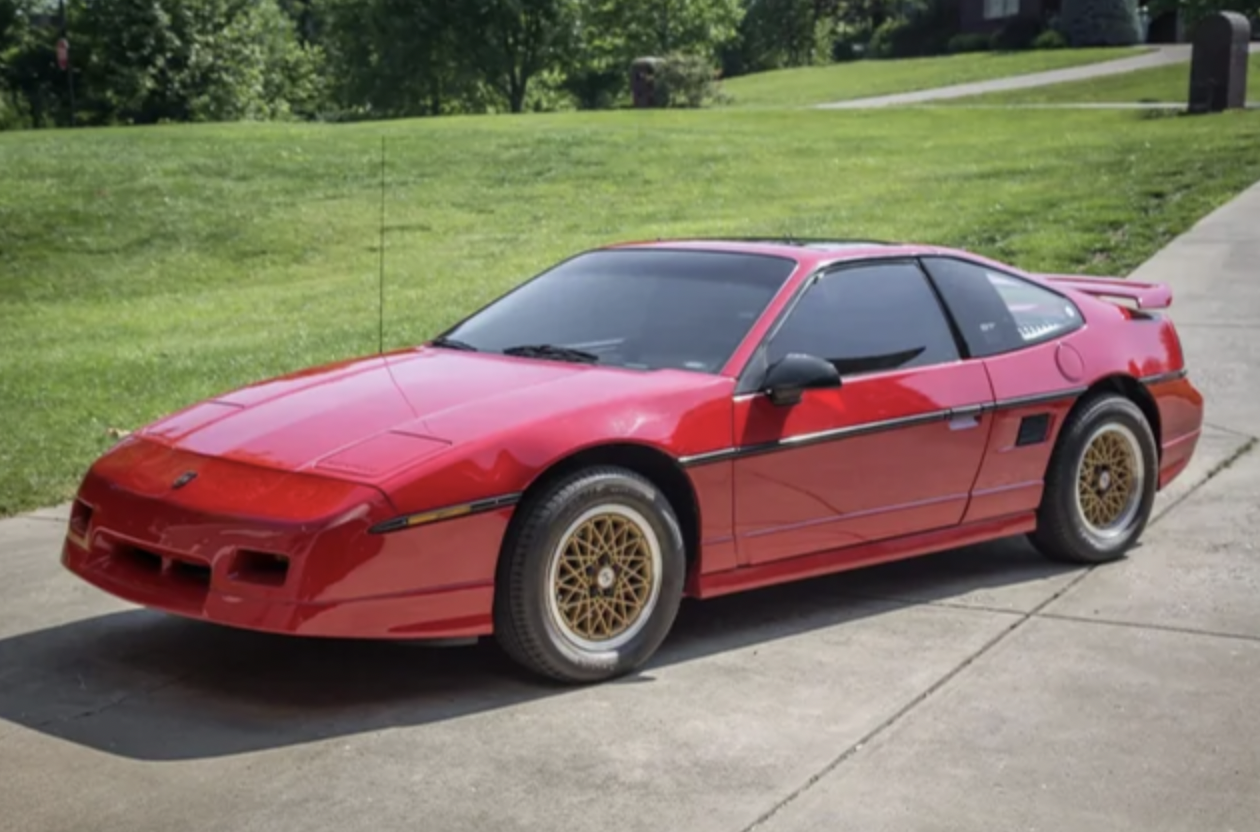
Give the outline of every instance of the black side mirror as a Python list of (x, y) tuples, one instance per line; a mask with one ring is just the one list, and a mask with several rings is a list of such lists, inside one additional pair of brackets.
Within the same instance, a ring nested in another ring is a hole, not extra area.
[(816, 356), (800, 353), (790, 353), (768, 368), (762, 389), (774, 405), (786, 406), (798, 403), (805, 389), (838, 388), (842, 385), (838, 370), (832, 363)]

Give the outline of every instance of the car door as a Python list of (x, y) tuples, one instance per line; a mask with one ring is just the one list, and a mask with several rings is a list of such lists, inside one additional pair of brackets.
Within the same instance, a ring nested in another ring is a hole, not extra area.
[(993, 400), (986, 372), (979, 363), (961, 359), (956, 335), (930, 282), (914, 260), (885, 260), (843, 266), (816, 276), (762, 346), (745, 375), (745, 383), (755, 387), (765, 369), (790, 353), (804, 353), (829, 360), (841, 374), (841, 388), (806, 390), (795, 405), (776, 405), (763, 393), (738, 395), (735, 405), (734, 515), (738, 557), (743, 564), (756, 564), (956, 525), (961, 521), (987, 442), (989, 419), (983, 411)]
[(1084, 327), (1083, 317), (1070, 298), (989, 264), (944, 255), (921, 258), (921, 263), (931, 277), (965, 341), (969, 355), (985, 367), (995, 399), (988, 445), (964, 520), (970, 522), (1035, 510), (1041, 501), (1044, 477), (1059, 431), (1077, 397), (1084, 391), (1085, 366), (1083, 356), (1072, 346), (1073, 335)]

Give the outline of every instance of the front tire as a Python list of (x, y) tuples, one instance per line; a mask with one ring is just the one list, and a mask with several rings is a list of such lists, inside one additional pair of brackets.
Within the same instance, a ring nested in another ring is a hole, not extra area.
[(562, 479), (522, 507), (522, 520), (506, 543), (496, 589), (495, 622), (496, 638), (510, 658), (533, 672), (567, 683), (590, 683), (633, 672), (653, 655), (672, 627), (681, 599), (685, 573), (685, 545), (675, 512), (664, 494), (644, 477), (623, 468), (600, 467), (581, 471)]
[(1129, 399), (1115, 394), (1104, 394), (1086, 401), (1069, 419), (1060, 436), (1048, 468), (1042, 502), (1038, 511), (1038, 528), (1028, 537), (1037, 549), (1048, 558), (1069, 563), (1098, 564), (1120, 559), (1136, 541), (1147, 526), (1156, 494), (1158, 474), (1158, 452), (1152, 429), (1141, 409)]

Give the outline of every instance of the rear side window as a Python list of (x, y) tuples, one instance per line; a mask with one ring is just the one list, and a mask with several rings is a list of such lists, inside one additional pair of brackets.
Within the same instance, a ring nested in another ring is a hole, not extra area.
[(1007, 352), (1062, 336), (1079, 328), (1083, 322), (1078, 309), (1068, 298), (1026, 280), (973, 263), (946, 257), (924, 257), (921, 261), (933, 279), (962, 332), (972, 357), (983, 357)]

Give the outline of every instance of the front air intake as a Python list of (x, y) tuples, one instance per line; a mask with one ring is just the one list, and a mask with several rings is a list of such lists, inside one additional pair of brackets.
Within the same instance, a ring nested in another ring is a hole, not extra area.
[(230, 578), (234, 581), (262, 586), (277, 587), (283, 586), (287, 579), (289, 567), (289, 559), (283, 555), (243, 550), (236, 554)]

